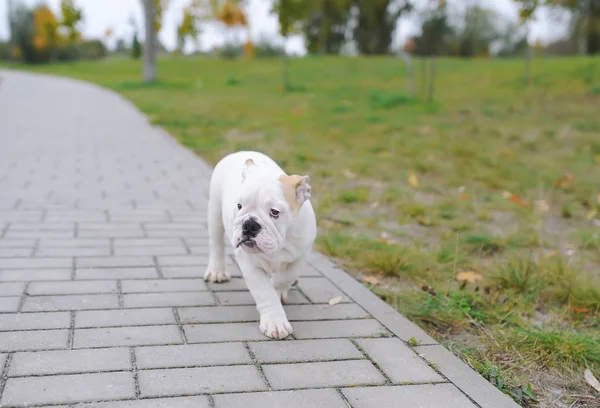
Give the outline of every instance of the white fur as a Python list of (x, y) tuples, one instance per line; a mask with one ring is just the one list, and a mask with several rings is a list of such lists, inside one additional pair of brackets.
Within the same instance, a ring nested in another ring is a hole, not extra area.
[[(291, 287), (297, 279), (298, 271), (303, 268), (316, 236), (316, 223), (314, 211), (310, 202), (310, 186), (307, 184), (297, 192), (297, 203), (301, 204), (299, 212), (294, 213), (285, 198), (279, 177), (285, 173), (274, 161), (264, 154), (256, 152), (236, 152), (225, 157), (216, 165), (211, 179), (208, 212), (209, 243), (210, 247), (209, 263), (204, 279), (210, 282), (225, 282), (231, 279), (225, 268), (224, 238), (233, 246), (238, 264), (260, 314), (260, 331), (269, 338), (284, 339), (293, 332), (282, 305)], [(238, 244), (242, 239), (242, 224), (251, 217), (262, 227), (254, 240), (254, 248)], [(272, 208), (281, 212), (276, 220), (270, 213)], [(237, 204), (242, 204), (242, 209), (238, 210)]]

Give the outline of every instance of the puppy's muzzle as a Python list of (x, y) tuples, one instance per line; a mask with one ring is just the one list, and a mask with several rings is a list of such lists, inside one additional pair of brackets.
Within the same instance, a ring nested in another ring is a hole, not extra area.
[(244, 222), (242, 228), (243, 235), (247, 237), (255, 238), (258, 234), (261, 229), (261, 225), (251, 218), (250, 218)]

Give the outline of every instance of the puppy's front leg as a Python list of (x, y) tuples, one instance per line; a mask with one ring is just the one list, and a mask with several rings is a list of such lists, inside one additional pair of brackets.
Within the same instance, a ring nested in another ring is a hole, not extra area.
[(258, 310), (260, 315), (260, 330), (266, 337), (277, 339), (283, 339), (292, 334), (293, 330), (287, 318), (276, 289), (271, 285), (269, 277), (265, 271), (257, 267), (247, 259), (246, 254), (240, 253), (238, 259), (238, 263), (250, 292), (255, 301)]

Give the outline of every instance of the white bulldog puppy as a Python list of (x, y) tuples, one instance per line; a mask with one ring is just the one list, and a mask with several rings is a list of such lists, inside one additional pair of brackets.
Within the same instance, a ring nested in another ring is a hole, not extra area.
[(260, 331), (269, 338), (284, 339), (293, 332), (283, 307), (289, 290), (296, 283), (298, 272), (305, 264), (315, 239), (317, 230), (315, 214), (310, 202), (311, 192), (308, 176), (288, 175), (268, 156), (257, 152), (237, 152), (224, 157), (215, 167), (211, 179), (208, 209), (209, 253), (209, 264), (203, 279), (209, 282), (225, 282), (230, 280), (225, 261), (224, 236), (233, 247), (238, 264), (260, 314)]

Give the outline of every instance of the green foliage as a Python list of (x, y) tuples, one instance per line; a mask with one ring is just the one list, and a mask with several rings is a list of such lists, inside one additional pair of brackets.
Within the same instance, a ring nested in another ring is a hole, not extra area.
[(138, 39), (138, 36), (136, 31), (133, 35), (131, 50), (131, 55), (133, 59), (138, 60), (142, 55), (142, 47)]
[(306, 18), (311, 6), (311, 0), (274, 0), (271, 12), (277, 14), (280, 26), (280, 34), (284, 37), (300, 32), (302, 21)]
[(389, 53), (392, 40), (392, 36), (399, 18), (404, 13), (413, 9), (412, 1), (405, 0), (401, 2), (395, 2), (391, 0), (370, 0), (368, 1), (361, 1), (356, 4), (358, 15), (357, 24), (353, 34), (358, 49), (362, 54), (373, 55), (380, 55)]

